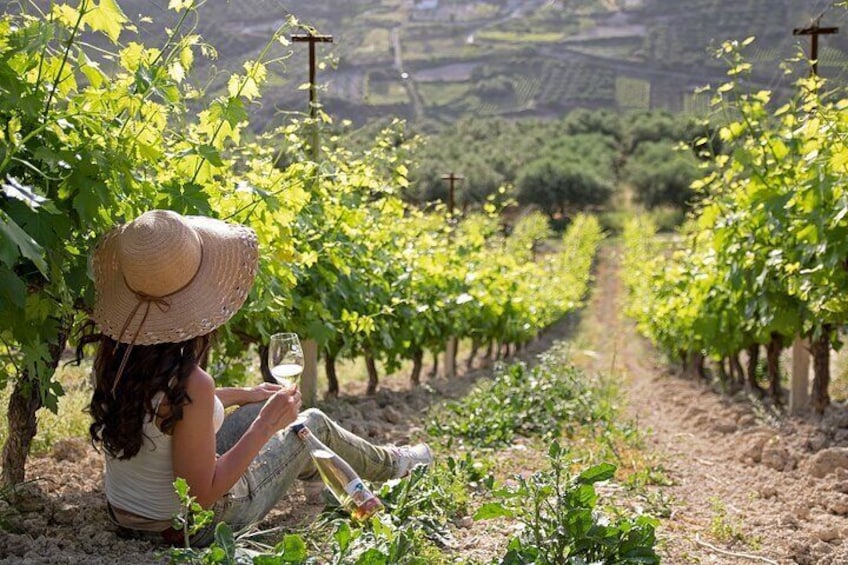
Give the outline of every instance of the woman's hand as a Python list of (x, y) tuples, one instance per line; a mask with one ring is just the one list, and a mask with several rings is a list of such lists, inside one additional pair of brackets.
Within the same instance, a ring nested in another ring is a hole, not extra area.
[(274, 394), (283, 389), (281, 385), (274, 383), (264, 382), (260, 384), (250, 388), (246, 391), (250, 398), (248, 403), (257, 402), (264, 402)]
[(260, 411), (256, 419), (256, 423), (259, 423), (274, 431), (280, 430), (286, 427), (295, 421), (300, 410), (301, 404), (301, 394), (297, 387), (293, 388), (283, 388), (276, 385), (270, 386), (277, 386), (279, 389), (268, 397), (263, 407)]
[(228, 387), (224, 387), (216, 389), (216, 394), (225, 407), (234, 406), (242, 406), (248, 404), (259, 402), (263, 402), (282, 388), (279, 384), (264, 382), (252, 387), (238, 387), (234, 388)]

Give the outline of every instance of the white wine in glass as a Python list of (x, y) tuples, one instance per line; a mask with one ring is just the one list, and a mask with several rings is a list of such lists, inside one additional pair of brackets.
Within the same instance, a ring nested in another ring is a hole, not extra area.
[(279, 333), (271, 336), (268, 351), (268, 364), (271, 374), (277, 383), (285, 387), (293, 387), (304, 368), (304, 358), (302, 348), (297, 333)]

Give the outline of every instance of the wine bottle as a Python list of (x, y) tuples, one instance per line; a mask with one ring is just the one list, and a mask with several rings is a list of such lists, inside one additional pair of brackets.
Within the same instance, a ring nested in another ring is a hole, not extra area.
[(369, 490), (355, 471), (349, 464), (318, 439), (306, 426), (303, 422), (297, 422), (290, 427), (306, 444), (323, 481), (341, 505), (350, 511), (352, 518), (358, 521), (363, 521), (384, 507), (381, 501)]

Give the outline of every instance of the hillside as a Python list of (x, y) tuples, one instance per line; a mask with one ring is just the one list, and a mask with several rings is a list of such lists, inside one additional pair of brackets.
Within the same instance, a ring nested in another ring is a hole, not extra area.
[[(254, 57), (290, 11), (302, 22), (334, 37), (334, 43), (318, 45), (317, 53), (327, 67), (319, 71), (318, 82), (327, 86), (320, 98), (334, 116), (361, 123), (371, 117), (391, 115), (416, 120), (428, 118), (447, 123), (464, 115), (555, 116), (575, 107), (633, 109), (657, 108), (695, 113), (706, 108), (707, 95), (693, 96), (694, 89), (708, 83), (717, 84), (724, 75), (724, 67), (710, 53), (723, 40), (757, 36), (750, 53), (756, 67), (752, 79), (758, 87), (782, 88), (788, 86), (778, 62), (797, 53), (799, 47), (809, 51), (809, 38), (792, 37), (792, 28), (805, 26), (831, 2), (786, 0), (398, 0), (331, 0), (309, 3), (286, 0), (242, 0), (238, 2), (208, 2), (201, 7), (197, 31), (219, 51), (215, 69), (238, 69), (244, 59)], [(294, 43), (260, 111), (262, 124), (274, 119), (279, 112), (306, 109), (307, 94), (297, 88), (307, 81), (307, 46)], [(176, 18), (165, 0), (124, 0), (119, 2), (129, 17), (150, 16), (155, 23), (140, 25), (143, 34), (161, 33), (163, 24)], [(848, 63), (848, 28), (841, 34), (821, 38), (821, 75), (841, 78)], [(846, 10), (834, 7), (824, 14), (822, 25), (839, 25), (846, 20)]]

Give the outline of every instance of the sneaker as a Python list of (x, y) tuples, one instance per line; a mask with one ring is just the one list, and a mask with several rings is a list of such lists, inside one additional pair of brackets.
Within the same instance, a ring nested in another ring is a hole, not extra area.
[(409, 474), (413, 468), (419, 465), (430, 466), (434, 461), (432, 453), (429, 447), (425, 442), (412, 446), (393, 447), (393, 452), (397, 460), (398, 468), (395, 478), (400, 478)]

